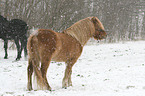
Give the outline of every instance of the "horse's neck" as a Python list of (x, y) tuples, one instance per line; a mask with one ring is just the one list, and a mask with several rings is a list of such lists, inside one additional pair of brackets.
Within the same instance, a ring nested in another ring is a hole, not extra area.
[[(62, 32), (71, 36), (75, 39), (83, 46), (87, 43), (88, 40), (92, 37), (91, 33), (84, 32), (84, 34), (81, 34), (79, 31), (75, 30), (69, 30)], [(71, 31), (76, 31), (76, 33), (75, 33)]]
[[(75, 34), (76, 36), (73, 36), (76, 37), (76, 39), (79, 41), (82, 46), (84, 46), (92, 36), (94, 31), (94, 28), (88, 28), (86, 29), (85, 25), (84, 28), (82, 30), (80, 30), (81, 32), (78, 31), (76, 31), (76, 34)], [(82, 33), (82, 32), (84, 32)]]
[(87, 19), (82, 20), (74, 24), (70, 27), (68, 29), (64, 30), (64, 34), (65, 33), (72, 36), (73, 37), (78, 41), (79, 41), (82, 46), (84, 46), (87, 42), (92, 36), (93, 32), (95, 31), (94, 24), (90, 21), (91, 20), (87, 18)]
[(91, 35), (87, 34), (82, 34), (82, 36), (81, 34), (79, 38), (81, 39), (78, 40), (83, 47), (88, 41), (91, 37)]

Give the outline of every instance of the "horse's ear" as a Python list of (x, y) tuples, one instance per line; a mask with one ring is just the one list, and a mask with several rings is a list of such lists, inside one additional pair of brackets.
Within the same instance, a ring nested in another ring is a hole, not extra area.
[(92, 17), (92, 19), (91, 19), (94, 24), (96, 24), (98, 22), (96, 18), (97, 17)]

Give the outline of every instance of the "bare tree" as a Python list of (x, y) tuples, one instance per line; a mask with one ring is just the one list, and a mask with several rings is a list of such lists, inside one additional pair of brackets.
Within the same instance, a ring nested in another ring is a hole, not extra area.
[(121, 1), (113, 0), (23, 0), (17, 1), (19, 0), (3, 0), (1, 1), (0, 2), (0, 7), (1, 7), (0, 11), (1, 15), (10, 19), (16, 18), (21, 19), (27, 22), (29, 26), (30, 29), (34, 27), (37, 28), (42, 28), (51, 29), (57, 31), (62, 31), (70, 26), (74, 23), (81, 19), (91, 16), (97, 16), (103, 23), (108, 34), (108, 39), (107, 37), (106, 42), (114, 42), (119, 41), (140, 39), (144, 39), (144, 30), (145, 26), (144, 19), (145, 18), (144, 14), (145, 8), (144, 9), (145, 1), (143, 0), (119, 0)]

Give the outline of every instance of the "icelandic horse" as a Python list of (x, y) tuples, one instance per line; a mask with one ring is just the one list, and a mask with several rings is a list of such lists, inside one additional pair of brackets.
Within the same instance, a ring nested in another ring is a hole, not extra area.
[(66, 67), (64, 77), (62, 83), (62, 87), (65, 88), (72, 86), (71, 76), (72, 72), (72, 68), (81, 54), (83, 49), (83, 47), (90, 38), (93, 37), (97, 40), (100, 40), (106, 37), (107, 35), (102, 24), (98, 18), (96, 17), (88, 17), (77, 22), (70, 27), (65, 30), (61, 33), (56, 32), (52, 30), (46, 29), (39, 29), (34, 31), (28, 39), (27, 47), (28, 51), (28, 65), (27, 70), (28, 78), (28, 82), (27, 86), (28, 90), (32, 90), (32, 74), (34, 70), (34, 76), (36, 76), (37, 83), (40, 89), (43, 90), (51, 90), (51, 88), (47, 80), (46, 73), (47, 75), (47, 70), (51, 61), (52, 60), (58, 62), (64, 62), (66, 63)]

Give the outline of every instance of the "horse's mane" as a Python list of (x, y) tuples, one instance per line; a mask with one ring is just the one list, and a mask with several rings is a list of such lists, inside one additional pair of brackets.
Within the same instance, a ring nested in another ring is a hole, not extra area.
[[(93, 34), (95, 32), (95, 28), (92, 20), (93, 17), (89, 17), (84, 19), (83, 19), (77, 22), (70, 27), (63, 31), (63, 33), (65, 33), (69, 35), (70, 35), (78, 40), (83, 47), (89, 39)], [(100, 23), (99, 19), (95, 19), (98, 20), (99, 24)], [(96, 18), (95, 16), (94, 18)]]

